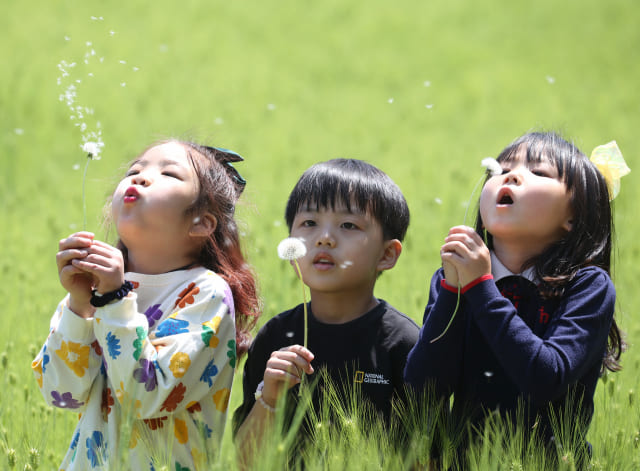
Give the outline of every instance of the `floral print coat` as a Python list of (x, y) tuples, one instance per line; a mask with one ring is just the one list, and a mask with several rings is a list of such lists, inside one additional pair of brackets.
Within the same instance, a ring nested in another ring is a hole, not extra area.
[(60, 469), (122, 469), (154, 470), (165, 466), (169, 469), (184, 470), (204, 469), (216, 455), (222, 439), (236, 360), (234, 306), (231, 290), (221, 277), (203, 267), (155, 275), (126, 273), (125, 278), (134, 284), (134, 290), (125, 298), (97, 309), (94, 318), (83, 319), (68, 309), (66, 298), (61, 301), (51, 321), (50, 334), (32, 365), (39, 386), (46, 401), (51, 405), (80, 413), (80, 419)]

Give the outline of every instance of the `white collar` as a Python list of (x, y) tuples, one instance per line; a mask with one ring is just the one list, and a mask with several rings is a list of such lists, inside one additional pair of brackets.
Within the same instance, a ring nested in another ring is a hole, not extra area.
[(534, 268), (530, 267), (521, 273), (514, 273), (509, 270), (497, 257), (493, 251), (490, 252), (491, 258), (491, 266), (492, 274), (494, 278), (494, 283), (505, 277), (510, 276), (520, 276), (532, 282), (537, 284), (537, 279)]

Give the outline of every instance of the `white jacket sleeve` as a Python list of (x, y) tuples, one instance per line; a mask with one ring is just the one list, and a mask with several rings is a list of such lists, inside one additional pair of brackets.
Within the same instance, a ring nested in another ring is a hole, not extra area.
[(94, 318), (85, 319), (72, 312), (67, 306), (67, 296), (59, 304), (51, 320), (49, 335), (42, 348), (31, 365), (42, 394), (48, 404), (58, 407), (82, 411), (90, 394), (91, 388), (102, 366), (102, 352), (93, 332)]

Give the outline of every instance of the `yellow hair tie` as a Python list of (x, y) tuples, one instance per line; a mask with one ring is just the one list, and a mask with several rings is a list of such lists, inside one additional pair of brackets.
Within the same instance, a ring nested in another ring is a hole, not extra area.
[(620, 178), (630, 172), (630, 171), (615, 140), (597, 147), (592, 152), (590, 159), (595, 165), (604, 177), (609, 191), (609, 201), (613, 200), (618, 194), (620, 190)]

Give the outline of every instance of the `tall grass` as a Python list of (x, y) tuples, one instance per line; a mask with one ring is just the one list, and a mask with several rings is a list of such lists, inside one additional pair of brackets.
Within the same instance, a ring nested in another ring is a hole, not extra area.
[[(45, 407), (28, 365), (47, 334), (50, 315), (62, 294), (53, 260), (58, 240), (82, 226), (81, 169), (87, 156), (80, 150), (81, 138), (59, 96), (57, 63), (81, 58), (91, 40), (106, 60), (92, 82), (82, 76), (82, 97), (100, 119), (105, 146), (100, 161), (92, 162), (87, 175), (87, 227), (102, 237), (101, 208), (122, 165), (153, 140), (168, 136), (189, 137), (236, 150), (247, 160), (237, 168), (249, 182), (239, 214), (247, 256), (256, 267), (265, 304), (264, 321), (299, 302), (295, 278), (276, 256), (276, 244), (287, 235), (282, 216), (286, 199), (298, 176), (314, 162), (340, 156), (363, 158), (387, 172), (403, 189), (413, 215), (399, 264), (379, 280), (375, 293), (421, 323), (430, 276), (439, 264), (438, 249), (450, 225), (460, 224), (483, 157), (497, 154), (512, 139), (532, 128), (557, 128), (588, 154), (594, 146), (616, 139), (632, 170), (615, 202), (617, 235), (614, 280), (618, 292), (617, 317), (631, 347), (623, 358), (624, 370), (603, 380), (597, 389), (595, 415), (587, 438), (593, 445), (593, 469), (640, 469), (639, 353), (635, 343), (640, 334), (640, 293), (636, 285), (640, 248), (635, 203), (639, 200), (640, 56), (639, 3), (632, 0), (564, 0), (465, 2), (461, 0), (353, 1), (207, 2), (56, 0), (49, 2), (8, 2), (0, 19), (0, 45), (6, 56), (0, 79), (0, 281), (0, 374), (0, 469), (12, 460), (15, 469), (55, 469), (69, 444), (77, 416)], [(391, 453), (380, 436), (370, 432), (354, 437), (355, 449), (332, 430), (316, 453), (335, 466), (332, 456), (341, 456), (356, 468), (358, 460), (391, 469)], [(473, 463), (506, 469), (512, 441), (490, 438), (474, 454)], [(235, 453), (227, 429), (218, 468), (234, 467)], [(240, 375), (233, 387), (230, 411), (240, 403)]]

